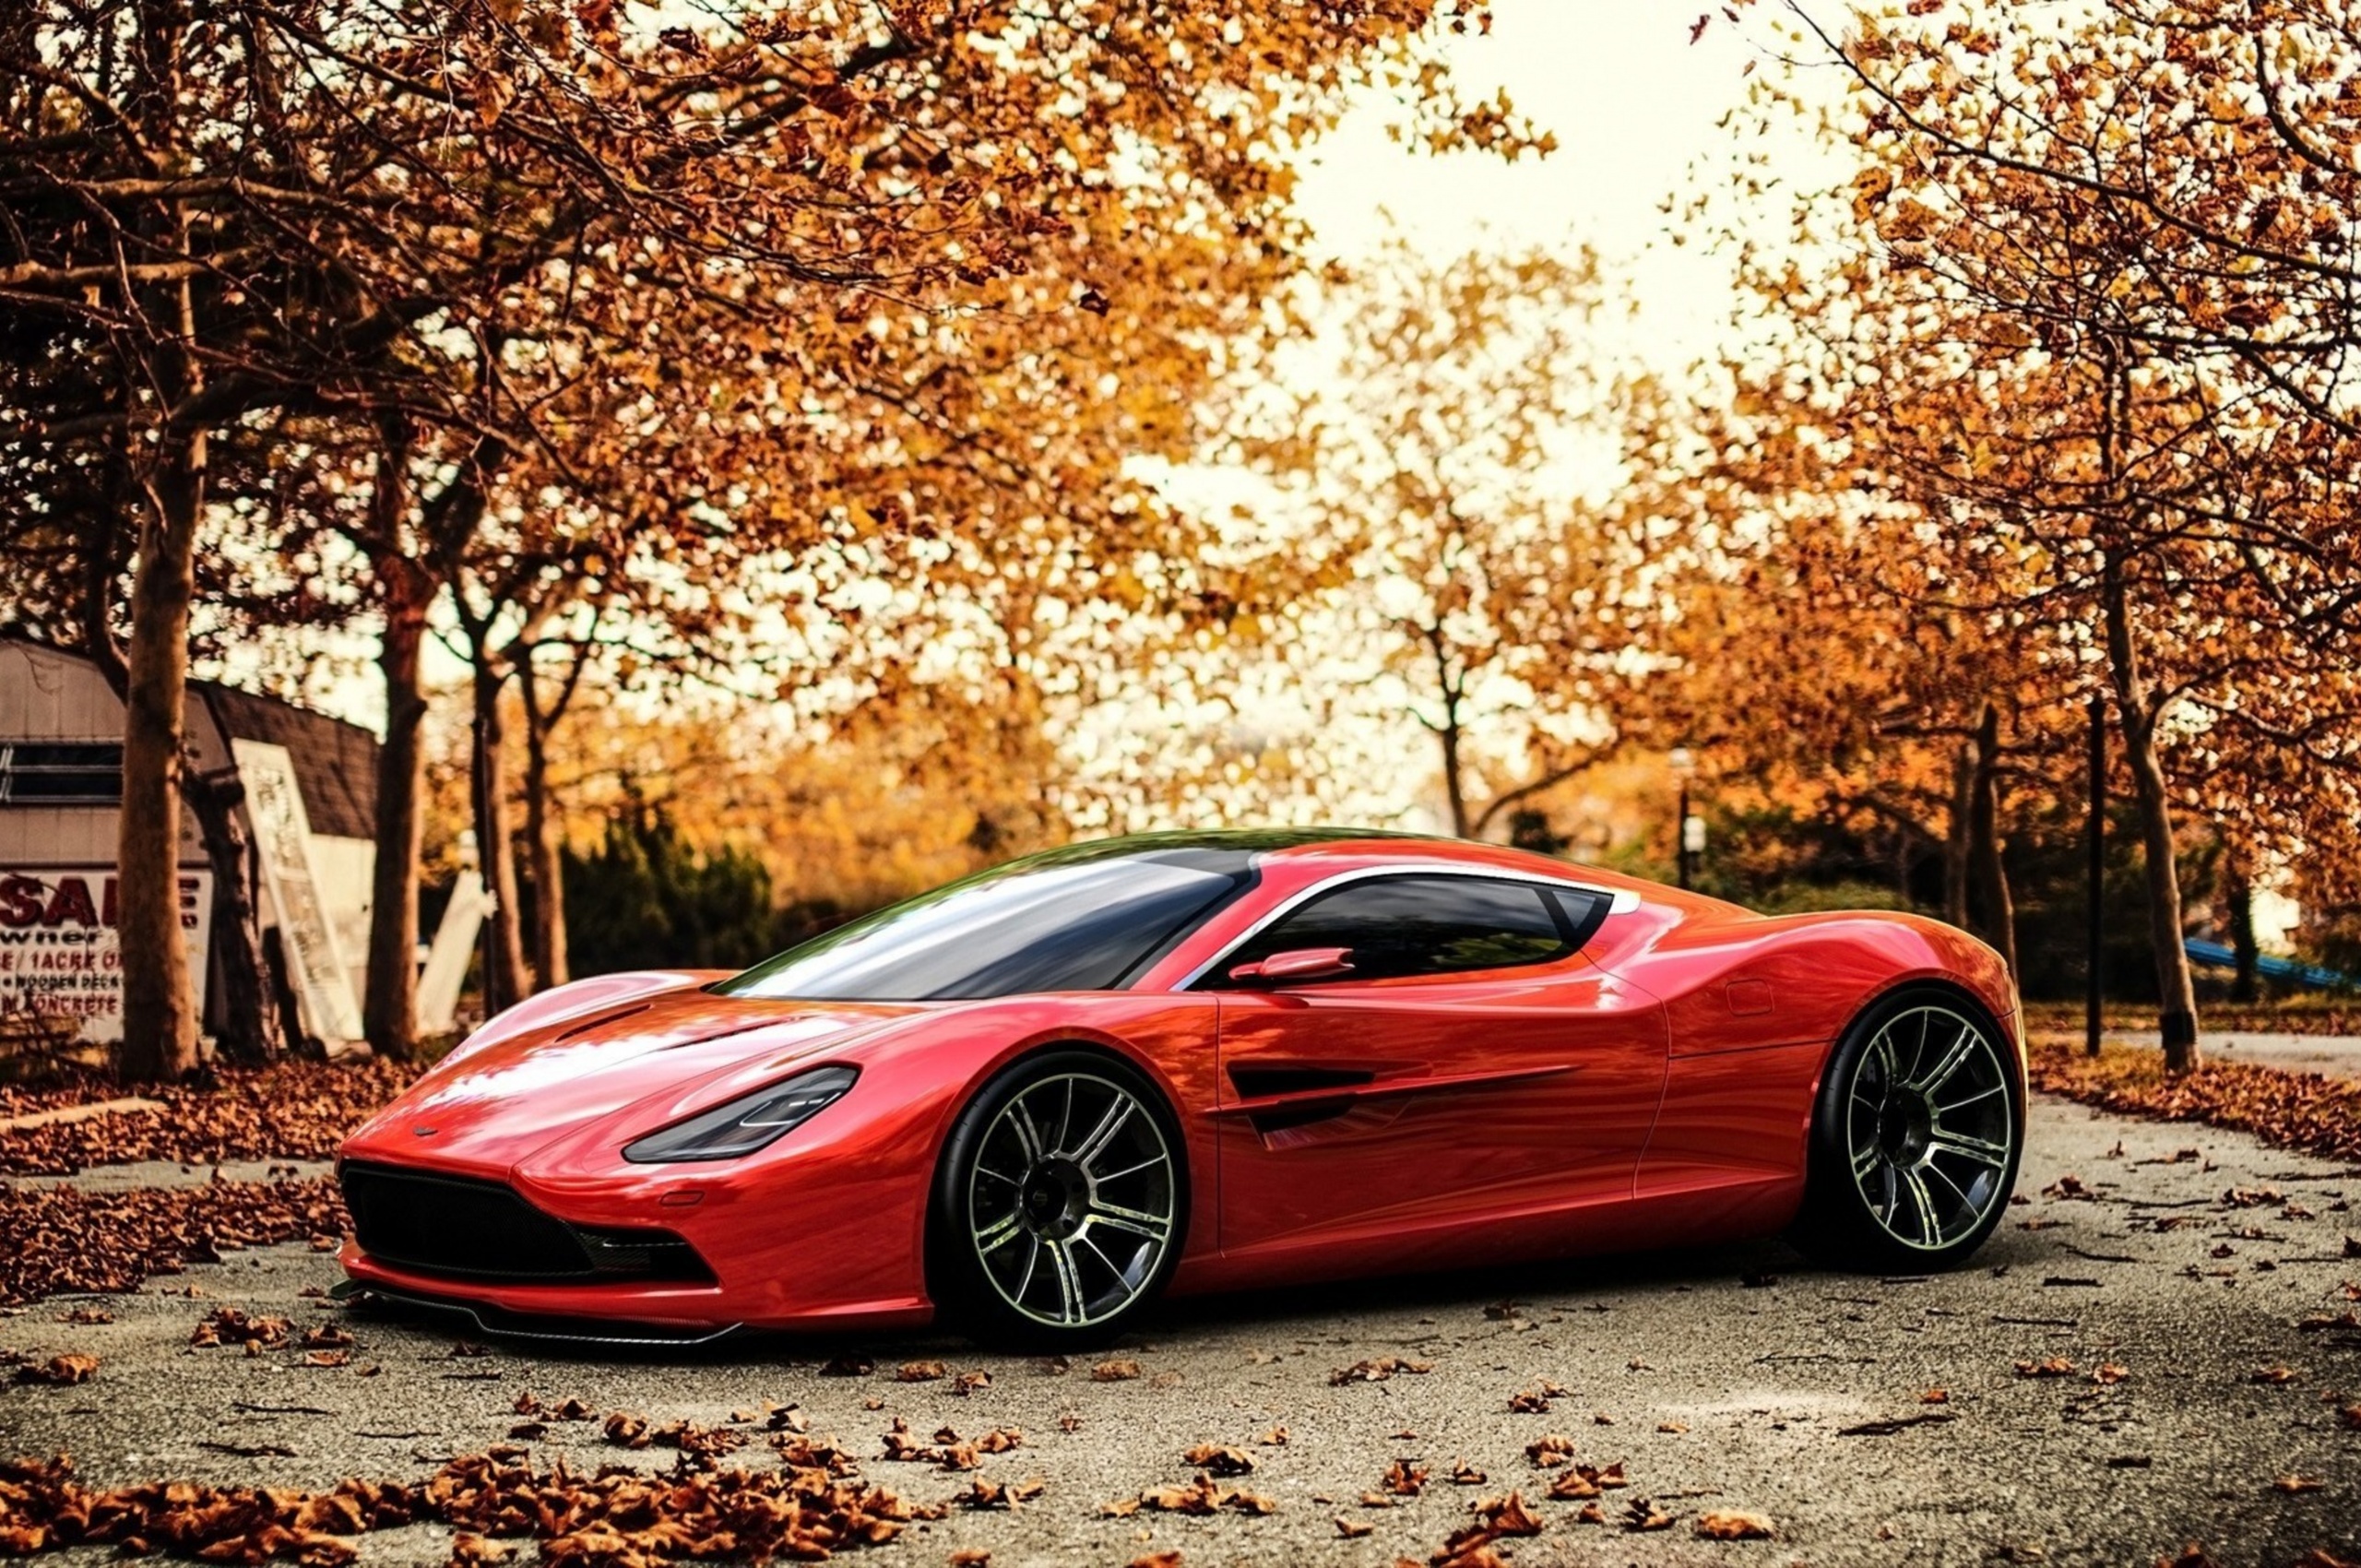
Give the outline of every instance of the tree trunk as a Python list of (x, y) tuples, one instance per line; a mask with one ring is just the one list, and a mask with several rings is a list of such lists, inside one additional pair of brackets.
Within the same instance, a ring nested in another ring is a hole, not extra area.
[[(529, 954), (539, 986), (543, 990), (564, 984), (569, 978), (567, 937), (563, 901), (563, 873), (560, 836), (553, 822), (548, 778), (548, 726), (537, 718), (538, 707), (529, 697), (527, 704), (526, 754), (524, 787), (528, 861), (534, 894)], [(528, 664), (520, 666), (519, 679), (528, 682), (535, 678)]]
[[(291, 1038), (268, 993), (258, 900), (259, 871), (241, 812), (245, 794), (233, 770), (218, 776), (203, 773), (184, 735), (181, 763), (188, 806), (197, 821), (214, 880), (211, 908), (214, 956), (220, 959), (224, 1027), (220, 1042), (224, 1053), (236, 1060), (257, 1063), (285, 1052)], [(90, 540), (82, 612), (84, 649), (117, 697), (128, 707), (130, 672), (112, 631), (109, 599), (116, 562), (107, 531)], [(191, 1003), (201, 1009), (202, 998), (194, 996)]]
[(1447, 702), (1445, 719), (1437, 731), (1442, 749), (1442, 762), (1453, 837), (1465, 837), (1469, 836), (1469, 814), (1462, 773), (1461, 748), (1462, 738), (1454, 706)]
[(2161, 1039), (2166, 1071), (2178, 1075), (2201, 1064), (2192, 973), (2184, 944), (2175, 837), (2169, 808), (2169, 796), (2155, 742), (2156, 714), (2144, 695), (2121, 562), (2111, 552), (2104, 566), (2103, 597), (2110, 669), (2142, 835), (2151, 939), (2159, 989)]
[(472, 763), (477, 844), (482, 879), (495, 904), (486, 919), (486, 1014), (512, 1005), (529, 992), (523, 943), (513, 840), (508, 814), (504, 725), (500, 698), (505, 680), (489, 663), (490, 650), (478, 648), (473, 684), (475, 726)]
[(1953, 784), (1943, 851), (1943, 919), (1962, 931), (1968, 928), (1968, 889), (1970, 857), (1970, 825), (1973, 807), (1975, 762), (1973, 746), (1963, 746), (1953, 764)]
[(184, 715), (195, 536), (205, 498), (206, 440), (200, 434), (167, 437), (146, 479), (148, 500), (140, 529), (126, 661), (125, 727), (118, 848), (118, 930), (123, 967), (124, 1027), (120, 1066), (128, 1082), (175, 1079), (197, 1064), (197, 999), (188, 975), (178, 855), (184, 763)]
[(386, 731), (378, 757), (372, 884), (373, 902), (365, 977), (364, 1037), (378, 1055), (407, 1060), (417, 1049), (416, 952), (420, 932), (418, 871), (421, 845), (424, 757), (421, 731), (426, 707), (419, 672), (431, 588), (409, 563), (397, 556), (381, 562), (376, 575), (386, 616), (377, 660), (386, 689)]
[(2001, 956), (2012, 979), (2019, 976), (2019, 958), (2013, 926), (2013, 904), (1999, 835), (1998, 777), (2000, 756), (1998, 709), (1987, 703), (1978, 729), (1973, 774), (1970, 843), (1972, 879), (1986, 927), (1986, 937)]
[(211, 924), (214, 956), (218, 958), (222, 987), (220, 1050), (224, 1057), (258, 1065), (286, 1052), (290, 1040), (271, 995), (265, 963), (253, 844), (240, 814), (246, 794), (233, 769), (214, 776), (191, 771), (187, 777), (187, 801), (198, 823), (214, 879)]
[(2223, 898), (2227, 907), (2227, 922), (2235, 961), (2235, 975), (2230, 993), (2232, 1001), (2246, 1004), (2257, 1001), (2259, 956), (2253, 920), (2252, 884), (2243, 861), (2235, 854), (2225, 857)]

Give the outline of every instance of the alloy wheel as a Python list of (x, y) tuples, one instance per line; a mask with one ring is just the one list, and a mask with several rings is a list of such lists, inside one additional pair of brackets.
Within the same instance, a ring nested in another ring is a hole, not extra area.
[(1133, 1090), (1095, 1073), (1062, 1073), (1041, 1077), (1013, 1095), (979, 1140), (967, 1181), (970, 1242), (988, 1279), (1007, 1306), (1036, 1323), (1067, 1328), (1090, 1327), (1118, 1315), (1148, 1288), (1173, 1241), (1180, 1203), (1173, 1158), (1159, 1120)]
[(1857, 1059), (1846, 1103), (1846, 1144), (1854, 1181), (1871, 1217), (1896, 1242), (1919, 1251), (1939, 1252), (1975, 1231), (2005, 1199), (2016, 1134), (2009, 1075), (1997, 1041), (1975, 1021), (1950, 1008), (1931, 1004), (1908, 1008), (1887, 1020)]

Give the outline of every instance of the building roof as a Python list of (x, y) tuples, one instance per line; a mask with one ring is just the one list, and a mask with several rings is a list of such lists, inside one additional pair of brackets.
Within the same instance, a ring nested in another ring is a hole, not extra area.
[[(203, 704), (227, 752), (231, 740), (241, 739), (278, 744), (289, 751), (312, 832), (333, 837), (374, 839), (378, 741), (369, 730), (282, 700), (213, 682), (191, 681), (187, 687), (192, 701)], [(0, 626), (0, 644), (19, 645), (49, 657), (96, 668), (89, 656), (14, 626)], [(35, 730), (59, 719), (54, 710), (35, 718)], [(74, 734), (92, 734), (86, 719)], [(115, 703), (115, 731), (119, 733), (120, 704)], [(95, 687), (89, 701), (113, 700), (97, 696)]]
[(275, 698), (209, 682), (191, 682), (226, 740), (241, 739), (280, 745), (289, 752), (313, 834), (368, 839), (375, 834), (377, 740), (367, 729)]

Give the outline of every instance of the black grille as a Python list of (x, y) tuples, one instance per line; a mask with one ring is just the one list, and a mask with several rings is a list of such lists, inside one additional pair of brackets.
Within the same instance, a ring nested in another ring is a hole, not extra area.
[(492, 1281), (521, 1282), (630, 1278), (711, 1282), (712, 1273), (687, 1241), (664, 1229), (579, 1229), (541, 1212), (504, 1183), (347, 1161), (338, 1173), (362, 1250), (377, 1261), (420, 1273)]

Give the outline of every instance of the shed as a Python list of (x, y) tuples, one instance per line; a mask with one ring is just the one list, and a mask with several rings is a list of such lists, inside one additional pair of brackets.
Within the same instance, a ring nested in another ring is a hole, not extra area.
[[(119, 1039), (121, 1023), (120, 959), (113, 922), (124, 707), (92, 660), (21, 636), (0, 635), (0, 1013), (24, 1010), (79, 1017), (84, 1039)], [(248, 786), (247, 827), (256, 851), (250, 868), (267, 930), (278, 928), (303, 985), (352, 997), (361, 993), (371, 905), (377, 742), (367, 729), (291, 703), (217, 683), (191, 682), (185, 716), (188, 743), (197, 767), (238, 770)], [(180, 835), (184, 926), (191, 933), (193, 978), (208, 1000), (208, 1027), (219, 1025), (212, 1004), (211, 871), (194, 816), (184, 810)], [(349, 1032), (318, 1016), (323, 1003), (306, 996), (317, 1033)]]

